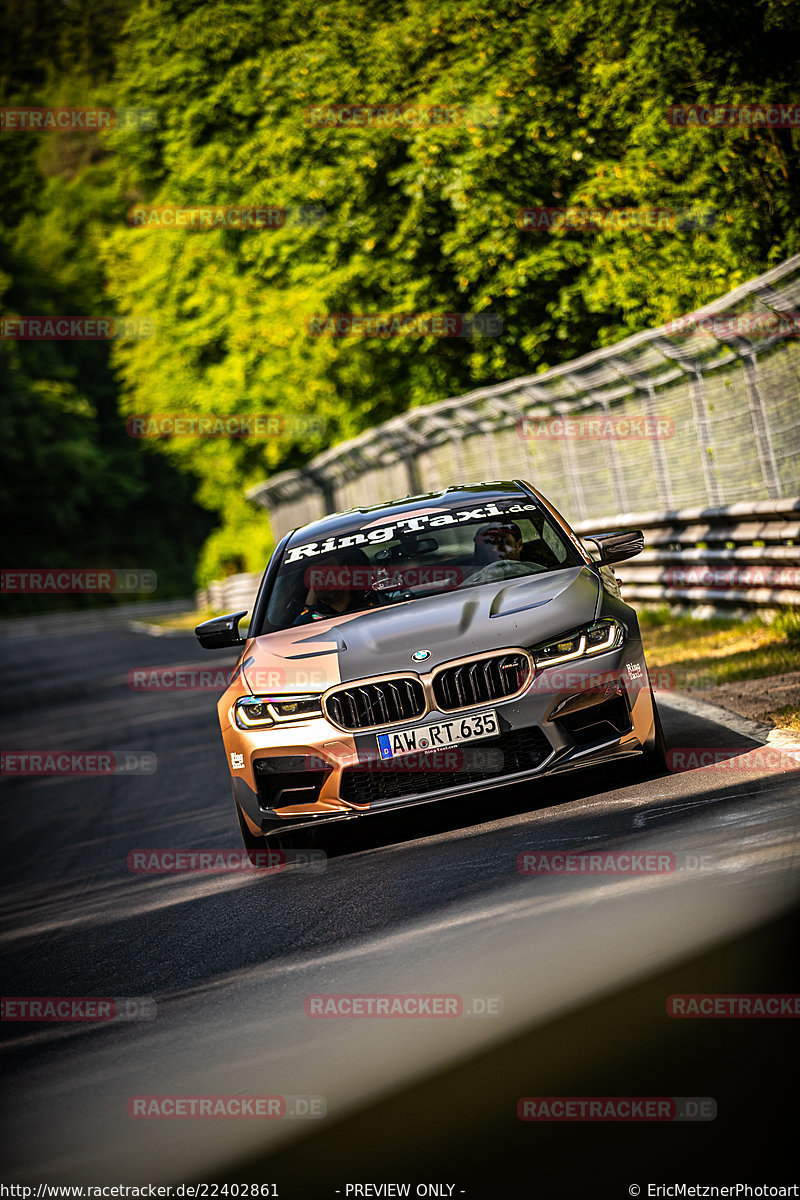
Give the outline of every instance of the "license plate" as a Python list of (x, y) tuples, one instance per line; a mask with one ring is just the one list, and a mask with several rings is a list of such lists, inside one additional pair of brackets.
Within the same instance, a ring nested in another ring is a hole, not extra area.
[(414, 752), (447, 748), (454, 745), (499, 735), (499, 728), (496, 711), (491, 710), (466, 717), (458, 717), (402, 731), (377, 734), (377, 740), (382, 760)]

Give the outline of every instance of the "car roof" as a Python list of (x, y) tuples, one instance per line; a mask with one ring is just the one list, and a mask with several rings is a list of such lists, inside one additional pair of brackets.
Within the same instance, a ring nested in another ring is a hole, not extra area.
[(390, 518), (407, 513), (440, 508), (444, 502), (448, 508), (455, 504), (472, 507), (479, 506), (493, 500), (509, 500), (518, 499), (532, 503), (537, 498), (515, 481), (493, 481), (448, 487), (442, 490), (385, 502), (366, 507), (354, 508), (331, 514), (293, 530), (288, 546), (314, 539), (334, 536), (346, 530), (352, 530), (369, 517), (382, 517)]

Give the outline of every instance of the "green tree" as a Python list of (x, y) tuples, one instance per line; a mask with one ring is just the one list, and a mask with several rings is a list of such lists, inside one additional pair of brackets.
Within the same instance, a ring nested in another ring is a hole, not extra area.
[[(0, 498), (7, 564), (17, 566), (72, 566), (151, 567), (159, 576), (158, 597), (190, 593), (198, 550), (214, 521), (192, 499), (196, 483), (152, 450), (128, 439), (118, 407), (119, 386), (106, 344), (100, 342), (20, 341), (0, 340), (0, 368), (4, 382), (0, 430)], [(0, 195), (0, 291), (5, 315), (107, 315), (113, 311), (99, 254), (105, 227), (118, 221), (122, 199), (112, 155), (96, 134), (3, 134), (3, 186)], [(84, 6), (5, 5), (3, 56), (0, 60), (3, 100), (6, 105), (91, 105), (108, 102), (114, 47), (121, 34), (121, 6), (106, 0)], [(4, 599), (4, 608), (41, 610), (41, 597)]]
[[(698, 306), (797, 249), (797, 130), (671, 129), (666, 106), (711, 100), (735, 103), (790, 99), (797, 75), (785, 31), (795, 24), (796, 6), (736, 2), (657, 4), (456, 0), (352, 7), (337, 0), (320, 6), (297, 0), (274, 11), (259, 0), (194, 5), (158, 0), (134, 13), (118, 77), (128, 103), (156, 106), (158, 127), (134, 141), (115, 140), (132, 195), (150, 204), (279, 204), (290, 212), (285, 228), (269, 231), (120, 230), (109, 242), (110, 275), (121, 305), (153, 305), (163, 324), (158, 342), (119, 347), (129, 412), (274, 412), (320, 418), (316, 433), (288, 419), (285, 436), (268, 443), (171, 443), (166, 453), (202, 477), (202, 502), (223, 513), (234, 491), (409, 407), (560, 362)], [(316, 312), (494, 312), (505, 324), (501, 338), (364, 340), (308, 337), (308, 317)], [(527, 233), (516, 224), (519, 208), (568, 204), (592, 207), (658, 207), (698, 213), (695, 228)], [(304, 115), (309, 108), (351, 102), (484, 106), (498, 123), (372, 128), (311, 127)], [(305, 227), (292, 217), (305, 205), (324, 205), (328, 221)], [(236, 508), (236, 539), (247, 541), (247, 522)]]
[[(150, 0), (131, 9), (123, 30), (118, 8), (101, 6), (117, 66), (102, 98), (156, 113), (151, 129), (111, 131), (71, 173), (62, 166), (48, 204), (48, 237), (70, 204), (86, 215), (57, 256), (62, 273), (84, 253), (120, 314), (153, 317), (156, 336), (115, 345), (111, 362), (122, 385), (122, 414), (279, 414), (279, 433), (268, 438), (168, 438), (138, 448), (144, 461), (157, 452), (171, 471), (199, 481), (197, 500), (222, 521), (201, 555), (201, 577), (262, 566), (271, 541), (265, 519), (242, 500), (245, 488), (407, 408), (558, 363), (695, 308), (798, 250), (798, 129), (674, 128), (666, 120), (669, 104), (791, 102), (798, 84), (791, 37), (799, 25), (797, 0), (680, 0), (668, 9), (652, 0), (544, 0), (408, 0), (362, 6), (292, 0), (278, 8), (258, 0), (191, 4), (186, 0)], [(493, 313), (504, 322), (501, 337), (344, 339), (309, 335), (310, 317), (337, 312)], [(281, 205), (288, 217), (280, 229), (131, 228), (124, 217), (133, 205)], [(518, 225), (519, 209), (564, 206), (674, 209), (693, 218), (668, 227), (531, 232)], [(348, 127), (315, 124), (308, 110), (349, 103), (463, 106), (468, 116), (451, 124)], [(42, 243), (16, 214), (18, 250), (39, 264)], [(93, 44), (70, 58), (88, 72), (105, 52)], [(33, 168), (20, 158), (19, 177)]]

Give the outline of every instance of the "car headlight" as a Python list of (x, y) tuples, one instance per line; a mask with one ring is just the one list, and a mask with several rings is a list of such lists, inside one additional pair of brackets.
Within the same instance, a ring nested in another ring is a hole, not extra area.
[(625, 633), (624, 627), (614, 619), (604, 619), (564, 635), (558, 639), (530, 648), (537, 668), (567, 662), (581, 657), (595, 655), (614, 648), (622, 643)]
[(279, 723), (322, 716), (319, 694), (314, 695), (271, 696), (248, 696), (240, 698), (235, 704), (234, 713), (236, 724), (241, 728), (267, 727)]

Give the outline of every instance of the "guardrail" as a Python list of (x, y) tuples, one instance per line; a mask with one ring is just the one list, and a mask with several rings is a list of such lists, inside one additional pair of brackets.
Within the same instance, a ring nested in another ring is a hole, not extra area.
[[(627, 513), (618, 517), (582, 521), (574, 527), (579, 536), (625, 528), (640, 528), (645, 534), (645, 550), (636, 558), (617, 566), (626, 601), (674, 604), (685, 607), (703, 603), (721, 611), (732, 608), (776, 608), (800, 604), (800, 498), (736, 504), (709, 508), (690, 508), (661, 513)], [(240, 574), (212, 584), (197, 594), (198, 608), (219, 611), (252, 610), (261, 574)]]
[(775, 608), (800, 604), (800, 498), (704, 508), (691, 508), (663, 513), (624, 514), (609, 521), (582, 521), (574, 527), (580, 536), (630, 527), (643, 530), (646, 549), (634, 559), (616, 566), (626, 601), (670, 603), (685, 607), (702, 603), (723, 611), (727, 608)]
[(663, 512), (792, 498), (800, 494), (800, 335), (800, 254), (688, 316), (643, 332), (555, 368), (414, 408), (320, 454), (302, 468), (277, 474), (247, 492), (249, 497), (268, 509), (275, 536), (328, 513), (479, 480), (526, 478), (539, 488), (573, 524), (602, 520), (610, 513)]
[(218, 612), (252, 611), (257, 591), (262, 577), (261, 573), (243, 573), (230, 576), (224, 580), (211, 582), (206, 588), (199, 590), (196, 594), (196, 603), (199, 611), (211, 610)]

